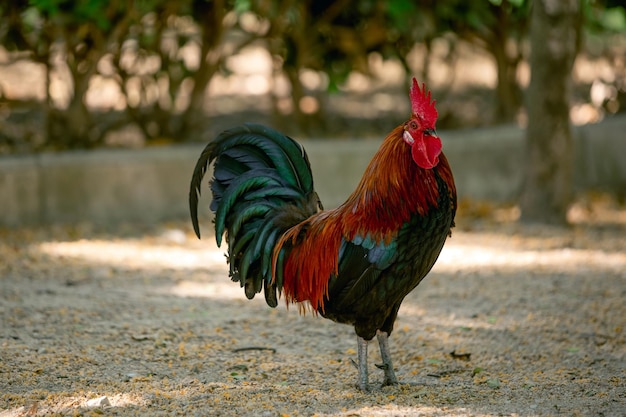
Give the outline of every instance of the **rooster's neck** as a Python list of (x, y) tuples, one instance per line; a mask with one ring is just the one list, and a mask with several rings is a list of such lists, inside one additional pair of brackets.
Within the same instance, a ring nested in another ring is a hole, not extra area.
[(427, 215), (431, 208), (436, 207), (439, 195), (435, 172), (443, 164), (447, 165), (446, 158), (442, 157), (438, 166), (432, 169), (421, 169), (412, 159), (410, 146), (405, 143), (402, 137), (404, 127), (400, 125), (387, 136), (369, 164), (357, 188), (344, 204), (337, 209), (344, 227), (344, 235), (350, 239), (357, 235), (370, 235), (379, 241), (391, 239), (397, 230), (414, 215)]

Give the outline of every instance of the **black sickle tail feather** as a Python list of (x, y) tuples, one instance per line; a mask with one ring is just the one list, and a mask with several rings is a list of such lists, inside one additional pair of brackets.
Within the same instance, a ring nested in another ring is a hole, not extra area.
[(265, 286), (265, 297), (268, 304), (274, 308), (277, 304), (276, 289), (281, 290), (282, 282), (273, 282), (271, 263), (273, 249), (276, 242), (287, 229), (314, 214), (322, 206), (313, 188), (313, 181), (309, 161), (303, 147), (292, 139), (268, 127), (255, 124), (245, 124), (222, 133), (205, 147), (195, 167), (190, 185), (189, 204), (191, 217), (195, 233), (200, 237), (197, 213), (202, 180), (210, 164), (215, 160), (211, 189), (213, 198), (210, 207), (215, 215), (215, 229), (218, 246), (222, 244), (222, 235), (226, 233), (228, 245), (228, 256), (231, 278), (245, 287), (246, 297), (251, 298)]

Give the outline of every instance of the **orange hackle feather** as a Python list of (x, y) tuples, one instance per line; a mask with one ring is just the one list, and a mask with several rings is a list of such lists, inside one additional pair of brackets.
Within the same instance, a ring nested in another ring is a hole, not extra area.
[[(388, 242), (395, 237), (399, 229), (415, 212), (425, 216), (431, 207), (436, 207), (439, 194), (433, 169), (421, 169), (412, 160), (410, 148), (402, 139), (404, 128), (401, 124), (389, 134), (369, 164), (358, 186), (345, 203), (335, 209), (318, 213), (288, 230), (276, 244), (273, 254), (273, 275), (275, 279), (278, 255), (283, 246), (289, 251), (283, 265), (283, 290), (287, 303), (292, 303), (309, 301), (313, 311), (324, 311), (324, 301), (328, 294), (329, 279), (338, 273), (338, 256), (343, 238), (351, 242), (357, 235), (363, 237), (368, 236), (378, 243), (382, 241)], [(439, 174), (446, 180), (453, 177), (446, 159), (443, 154), (438, 167)]]

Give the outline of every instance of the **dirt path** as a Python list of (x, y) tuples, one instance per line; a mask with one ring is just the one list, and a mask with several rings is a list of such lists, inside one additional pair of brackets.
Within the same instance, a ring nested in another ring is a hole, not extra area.
[(537, 415), (626, 416), (626, 222), (576, 226), (572, 229), (526, 229), (514, 224), (462, 224), (448, 243), (434, 271), (404, 303), (390, 344), (401, 385), (379, 389), (380, 373), (373, 365), (379, 361), (376, 345), (370, 349), (372, 392), (367, 394), (355, 390), (356, 371), (350, 360), (356, 357), (353, 329), (282, 306), (272, 311), (261, 299), (248, 302), (239, 286), (228, 281), (223, 256), (211, 240), (195, 241), (186, 223), (161, 225), (151, 230), (121, 229), (112, 234), (97, 233), (87, 228), (0, 232), (0, 416), (73, 415), (186, 415), (289, 416), (312, 415), (373, 416), (516, 416)]

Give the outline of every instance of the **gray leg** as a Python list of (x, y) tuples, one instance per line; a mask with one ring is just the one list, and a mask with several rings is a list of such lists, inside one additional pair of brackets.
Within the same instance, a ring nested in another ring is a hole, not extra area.
[(368, 341), (358, 336), (357, 335), (358, 349), (358, 366), (357, 364), (358, 372), (358, 388), (364, 391), (368, 391), (368, 378), (367, 357), (367, 353)]
[(383, 331), (377, 331), (377, 338), (379, 343), (381, 355), (383, 362), (383, 364), (378, 367), (384, 370), (385, 377), (382, 386), (392, 385), (396, 385), (398, 381), (393, 368), (388, 342), (388, 334)]

